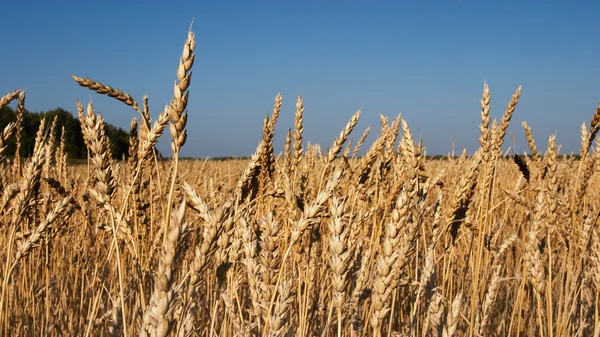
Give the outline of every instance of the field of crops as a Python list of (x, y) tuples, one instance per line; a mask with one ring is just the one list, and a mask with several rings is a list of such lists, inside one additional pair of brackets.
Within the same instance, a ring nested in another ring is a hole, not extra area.
[[(295, 126), (286, 134), (283, 154), (274, 153), (274, 130), (284, 100), (277, 94), (271, 115), (264, 119), (263, 134), (250, 160), (179, 160), (180, 149), (186, 145), (187, 103), (195, 52), (194, 34), (189, 32), (177, 70), (173, 99), (154, 120), (146, 97), (140, 103), (126, 93), (88, 78), (72, 77), (80, 85), (128, 104), (139, 114), (131, 123), (129, 160), (112, 159), (104, 121), (91, 104), (76, 103), (89, 156), (87, 165), (68, 165), (63, 139), (54, 139), (57, 120), (42, 121), (31, 158), (2, 159), (0, 182), (0, 336), (539, 336), (600, 336), (600, 238), (597, 231), (600, 203), (598, 172), (600, 142), (595, 140), (600, 127), (600, 105), (581, 128), (580, 156), (562, 156), (553, 135), (534, 141), (529, 124), (521, 122), (530, 147), (527, 155), (502, 154), (505, 135), (521, 96), (521, 87), (517, 88), (499, 121), (490, 116), (490, 90), (485, 84), (481, 99), (480, 148), (474, 153), (434, 160), (424, 156), (421, 142), (412, 137), (408, 119), (382, 117), (380, 130), (354, 130), (362, 112), (352, 115), (333, 144), (324, 150), (303, 140), (303, 104), (300, 96), (295, 99)], [(0, 158), (11, 136), (19, 143), (26, 93), (18, 89), (0, 98), (0, 107), (17, 101), (18, 117), (0, 133)], [(171, 137), (172, 158), (160, 161), (155, 148), (159, 137)], [(356, 145), (347, 141), (350, 132), (363, 133)], [(364, 143), (368, 132), (379, 132), (374, 143)]]

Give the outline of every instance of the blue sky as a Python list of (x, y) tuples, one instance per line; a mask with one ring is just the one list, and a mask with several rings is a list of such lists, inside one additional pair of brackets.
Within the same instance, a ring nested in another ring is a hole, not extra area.
[[(380, 130), (379, 113), (394, 118), (401, 112), (416, 138), (422, 137), (428, 154), (448, 154), (454, 137), (457, 153), (464, 147), (471, 153), (478, 147), (479, 101), (484, 81), (491, 87), (492, 117), (499, 120), (513, 92), (522, 83), (524, 91), (507, 134), (505, 149), (512, 144), (509, 134), (514, 134), (518, 153), (528, 150), (520, 123), (525, 119), (531, 126), (539, 148), (545, 150), (549, 134), (556, 132), (562, 153), (578, 152), (580, 124), (589, 122), (600, 99), (600, 30), (597, 19), (600, 5), (592, 1), (445, 1), (42, 1), (15, 1), (3, 5), (0, 89), (1, 94), (20, 88), (27, 91), (26, 107), (32, 111), (45, 111), (60, 107), (75, 113), (77, 98), (85, 104), (90, 100), (108, 122), (127, 129), (136, 112), (123, 104), (78, 86), (69, 76), (88, 77), (130, 93), (139, 102), (147, 93), (154, 119), (171, 98), (179, 58), (192, 18), (196, 41), (196, 56), (189, 99), (188, 140), (182, 151), (183, 157), (250, 156), (260, 139), (263, 117), (271, 112), (274, 98), (281, 91), (284, 104), (275, 135), (276, 151), (282, 151), (287, 128), (292, 128), (297, 93), (304, 97), (305, 115), (304, 140), (320, 144), (325, 151), (354, 112), (362, 107), (363, 113), (352, 138), (355, 142), (369, 125), (373, 131), (367, 140), (369, 146)], [(163, 154), (170, 157), (168, 132), (158, 145)]]

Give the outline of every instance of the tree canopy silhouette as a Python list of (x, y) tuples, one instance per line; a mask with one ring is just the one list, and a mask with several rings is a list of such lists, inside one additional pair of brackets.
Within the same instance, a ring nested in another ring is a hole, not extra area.
[[(20, 153), (21, 157), (28, 157), (32, 155), (34, 146), (35, 136), (39, 127), (42, 117), (46, 117), (47, 126), (51, 123), (54, 117), (57, 116), (57, 127), (54, 136), (58, 144), (60, 140), (63, 125), (65, 130), (65, 151), (70, 159), (82, 159), (87, 157), (87, 149), (84, 142), (79, 120), (71, 113), (60, 108), (44, 112), (36, 113), (25, 111), (23, 116), (22, 135)], [(107, 123), (105, 125), (105, 132), (109, 139), (111, 144), (111, 154), (114, 159), (120, 159), (124, 157), (128, 157), (129, 137), (129, 133), (123, 129)], [(10, 107), (6, 106), (0, 110), (0, 128), (2, 129), (9, 123), (17, 119), (15, 110)], [(16, 142), (14, 135), (7, 142), (6, 156), (15, 156)]]

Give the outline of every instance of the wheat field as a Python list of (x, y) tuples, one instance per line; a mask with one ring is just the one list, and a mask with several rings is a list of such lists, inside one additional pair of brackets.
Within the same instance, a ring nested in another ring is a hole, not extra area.
[[(26, 92), (17, 90), (0, 98), (0, 108), (16, 100), (19, 115), (0, 134), (1, 187), (0, 214), (0, 336), (524, 336), (600, 336), (598, 297), (600, 290), (599, 183), (598, 179), (600, 108), (590, 111), (591, 121), (582, 125), (580, 156), (563, 156), (553, 134), (534, 141), (529, 124), (521, 122), (529, 145), (528, 154), (502, 154), (504, 139), (522, 92), (518, 87), (499, 121), (490, 116), (491, 92), (485, 84), (481, 99), (480, 147), (475, 153), (438, 159), (425, 157), (421, 141), (414, 140), (406, 119), (381, 117), (381, 127), (374, 143), (365, 143), (368, 127), (354, 146), (348, 140), (362, 113), (357, 110), (328, 149), (303, 142), (303, 104), (300, 95), (295, 100), (295, 126), (287, 132), (283, 154), (274, 153), (274, 131), (284, 100), (277, 94), (272, 113), (264, 119), (262, 136), (250, 160), (180, 160), (179, 151), (186, 145), (187, 103), (195, 52), (194, 34), (189, 31), (177, 69), (173, 98), (154, 120), (146, 96), (140, 104), (127, 93), (87, 78), (72, 76), (80, 86), (123, 102), (138, 114), (131, 122), (129, 160), (112, 159), (102, 117), (91, 105), (76, 101), (88, 155), (87, 165), (70, 165), (64, 150), (64, 138), (54, 139), (57, 120), (43, 120), (37, 134), (33, 156), (9, 161), (3, 153), (11, 136), (19, 145)], [(159, 160), (155, 146), (160, 137), (171, 137), (172, 159)]]

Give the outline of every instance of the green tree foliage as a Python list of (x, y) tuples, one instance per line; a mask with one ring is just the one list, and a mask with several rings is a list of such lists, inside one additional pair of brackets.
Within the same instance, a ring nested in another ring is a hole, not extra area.
[[(60, 140), (63, 125), (65, 129), (65, 150), (69, 159), (82, 159), (87, 157), (87, 149), (84, 142), (79, 120), (71, 113), (60, 108), (45, 112), (39, 113), (25, 112), (23, 119), (23, 128), (21, 141), (20, 156), (25, 157), (32, 156), (35, 138), (42, 117), (46, 116), (48, 125), (57, 115), (57, 127), (55, 137), (57, 144)], [(113, 158), (118, 159), (128, 156), (129, 136), (128, 132), (122, 129), (106, 123), (105, 127), (105, 131), (111, 143), (111, 150)], [(10, 121), (16, 121), (16, 111), (10, 107), (6, 106), (0, 110), (0, 128), (3, 129)], [(7, 144), (7, 156), (14, 156), (16, 147), (16, 140), (13, 133)]]

